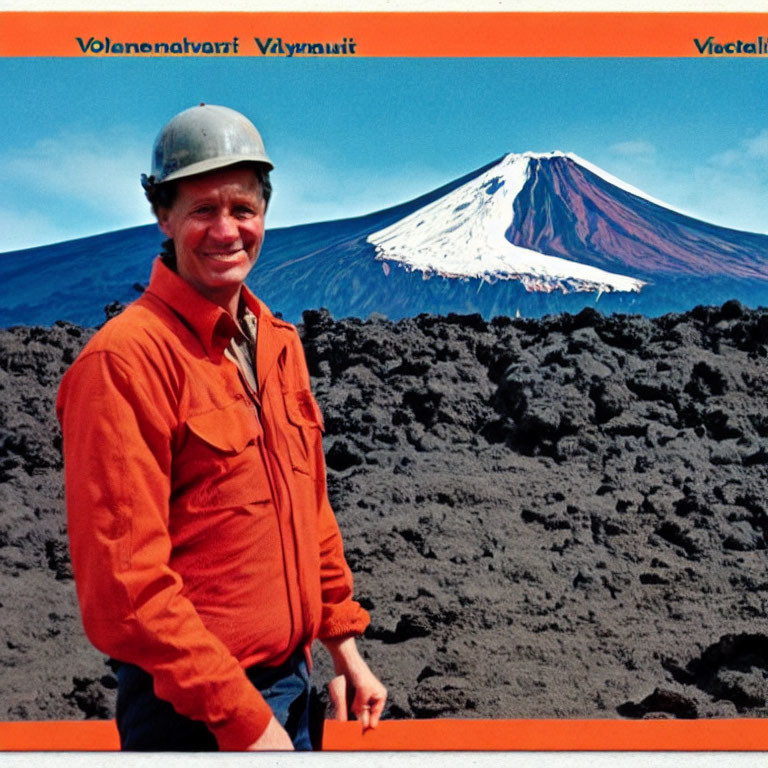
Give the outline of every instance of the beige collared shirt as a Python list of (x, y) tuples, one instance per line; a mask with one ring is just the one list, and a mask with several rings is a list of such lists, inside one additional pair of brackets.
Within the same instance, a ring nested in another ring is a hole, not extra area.
[(224, 354), (237, 365), (249, 386), (254, 392), (258, 392), (258, 386), (255, 369), (255, 353), (258, 323), (257, 318), (241, 299), (238, 327), (239, 331), (231, 340), (229, 345), (225, 350)]

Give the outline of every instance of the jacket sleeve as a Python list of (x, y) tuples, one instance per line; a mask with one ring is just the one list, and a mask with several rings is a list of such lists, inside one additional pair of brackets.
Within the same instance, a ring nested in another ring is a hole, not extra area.
[(135, 664), (153, 675), (156, 695), (170, 702), (179, 714), (205, 722), (223, 750), (244, 749), (260, 737), (271, 717), (271, 710), (225, 645), (206, 629), (191, 602), (183, 596), (181, 576), (169, 567), (171, 547), (169, 520), (173, 423), (167, 399), (115, 353), (95, 351), (80, 357), (65, 375), (59, 393), (56, 412), (62, 425), (69, 538), (74, 573), (85, 632), (98, 649), (118, 660)]
[(326, 470), (322, 444), (323, 420), (318, 406), (312, 394), (306, 359), (299, 338), (296, 333), (294, 355), (297, 365), (296, 374), (302, 387), (306, 390), (313, 414), (311, 420), (318, 427), (309, 430), (318, 517), (318, 533), (320, 556), (322, 615), (319, 636), (321, 640), (349, 635), (361, 635), (370, 622), (370, 615), (353, 597), (353, 577), (344, 555), (341, 533), (327, 495)]
[[(322, 617), (319, 635), (320, 640), (349, 635), (361, 635), (370, 622), (369, 614), (359, 603), (352, 599), (353, 585), (352, 575), (344, 556), (341, 536), (335, 516), (332, 511), (327, 497), (324, 467), (316, 481), (320, 487), (319, 512), (319, 530), (321, 571)], [(320, 450), (322, 455), (322, 445), (319, 435)]]

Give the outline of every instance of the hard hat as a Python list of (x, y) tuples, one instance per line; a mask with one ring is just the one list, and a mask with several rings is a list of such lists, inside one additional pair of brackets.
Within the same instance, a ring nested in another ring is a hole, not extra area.
[(274, 167), (266, 153), (261, 136), (250, 120), (240, 113), (227, 107), (205, 104), (199, 104), (176, 115), (161, 130), (154, 144), (150, 177), (142, 176), (142, 184), (145, 188), (243, 162), (255, 162), (263, 164), (269, 171)]

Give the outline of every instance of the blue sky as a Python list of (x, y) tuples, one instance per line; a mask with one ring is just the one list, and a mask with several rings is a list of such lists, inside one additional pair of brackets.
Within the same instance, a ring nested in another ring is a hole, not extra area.
[(363, 214), (410, 199), (509, 152), (564, 150), (574, 152), (660, 200), (706, 220), (736, 228), (768, 233), (768, 120), (767, 115), (768, 71), (764, 61), (744, 59), (265, 59), (116, 59), (0, 59), (6, 108), (0, 114), (0, 252), (146, 223), (152, 220), (137, 178), (148, 169), (152, 141), (160, 128), (174, 113), (202, 101), (230, 106), (244, 112), (259, 126), (274, 164), (275, 197), (268, 216), (268, 228)]

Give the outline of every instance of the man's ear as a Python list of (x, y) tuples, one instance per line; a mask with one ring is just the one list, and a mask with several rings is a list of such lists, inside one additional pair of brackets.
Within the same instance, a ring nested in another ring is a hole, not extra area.
[(162, 207), (158, 207), (155, 211), (159, 228), (165, 236), (173, 240), (173, 230), (170, 224), (170, 209)]

